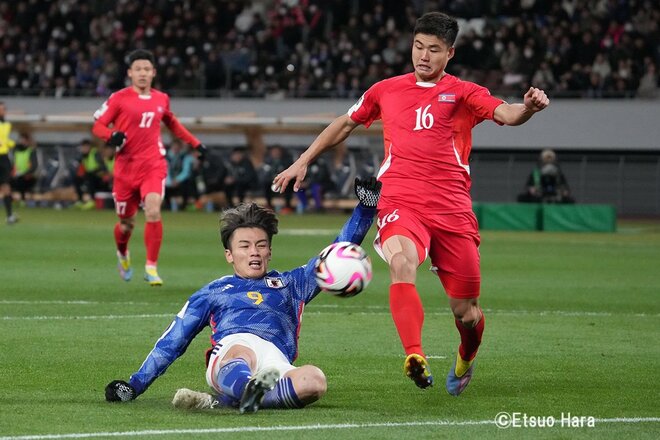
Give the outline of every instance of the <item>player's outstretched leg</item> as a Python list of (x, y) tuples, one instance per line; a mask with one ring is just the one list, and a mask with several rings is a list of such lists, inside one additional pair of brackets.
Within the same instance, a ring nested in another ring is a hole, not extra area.
[(130, 255), (127, 250), (126, 255), (122, 255), (119, 251), (117, 251), (118, 265), (117, 265), (121, 279), (125, 281), (130, 281), (132, 277), (133, 271), (131, 267), (130, 260)]
[(273, 389), (280, 377), (280, 374), (278, 370), (274, 368), (266, 368), (255, 374), (249, 381), (242, 395), (239, 406), (239, 413), (252, 412), (256, 412), (259, 408), (262, 402), (265, 393)]
[(472, 377), (475, 364), (475, 358), (469, 361), (465, 361), (461, 357), (458, 353), (455, 361), (448, 374), (446, 382), (446, 388), (449, 394), (456, 396), (460, 395), (468, 385)]
[(194, 391), (186, 388), (182, 388), (177, 391), (172, 400), (172, 404), (175, 408), (184, 409), (207, 409), (214, 408), (218, 403), (213, 397), (213, 396), (207, 393)]
[(424, 389), (433, 385), (433, 377), (430, 370), (430, 367), (426, 359), (421, 355), (414, 353), (407, 356), (404, 363), (404, 373), (420, 388)]
[(163, 281), (158, 274), (156, 266), (145, 266), (145, 272), (144, 279), (152, 286), (162, 286)]

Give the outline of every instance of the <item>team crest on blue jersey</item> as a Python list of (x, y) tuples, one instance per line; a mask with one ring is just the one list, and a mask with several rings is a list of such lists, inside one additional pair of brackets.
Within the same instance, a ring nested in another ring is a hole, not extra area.
[(265, 278), (266, 284), (267, 286), (271, 288), (280, 288), (284, 287), (284, 284), (282, 279), (278, 277), (267, 277)]
[(455, 103), (455, 94), (439, 94), (438, 99), (439, 102), (451, 103)]

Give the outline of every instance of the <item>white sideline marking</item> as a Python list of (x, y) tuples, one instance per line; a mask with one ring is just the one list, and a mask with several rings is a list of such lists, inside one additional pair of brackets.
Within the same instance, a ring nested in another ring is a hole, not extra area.
[(328, 235), (332, 235), (336, 236), (338, 232), (338, 229), (285, 229), (278, 232), (279, 235), (302, 236), (311, 236)]
[[(205, 434), (228, 433), (253, 432), (294, 431), (306, 431), (322, 429), (327, 430), (350, 429), (363, 429), (387, 427), (412, 427), (435, 426), (467, 426), (496, 424), (494, 420), (459, 421), (437, 420), (438, 421), (418, 422), (387, 423), (347, 424), (308, 425), (288, 426), (273, 426), (269, 427), (253, 426), (225, 428), (191, 429), (151, 430), (116, 432), (103, 432), (35, 435), (13, 436), (0, 437), (0, 440), (48, 440), (78, 438), (89, 438), (158, 435), (189, 434)], [(635, 418), (615, 418), (595, 419), (595, 423), (655, 423), (660, 422), (660, 417), (651, 417), (645, 418), (637, 417)]]
[[(589, 311), (543, 310), (512, 310), (483, 308), (484, 312), (501, 315), (537, 315), (541, 316), (552, 315), (572, 317), (590, 316), (597, 317), (621, 316), (638, 317), (660, 317), (660, 313), (607, 312)], [(180, 302), (167, 302), (155, 304), (150, 302), (116, 301), (56, 300), (0, 300), (0, 304), (15, 305), (39, 305), (43, 304), (84, 305), (142, 305), (151, 306), (158, 305), (162, 306), (171, 305), (180, 306)], [(327, 313), (318, 311), (314, 309), (331, 309), (336, 312), (355, 310), (369, 310), (389, 312), (389, 306), (371, 305), (329, 304), (312, 304), (306, 307), (307, 313)], [(146, 314), (142, 315), (115, 315), (91, 317), (80, 317), (77, 319), (112, 319), (137, 317), (151, 317), (170, 316), (165, 314)], [(450, 315), (449, 308), (425, 308), (426, 313), (438, 315)], [(12, 318), (33, 319), (44, 319), (48, 318), (57, 319), (75, 319), (69, 316), (39, 317), (9, 317), (5, 316), (0, 319)], [(361, 311), (360, 314), (371, 314), (373, 313)]]
[[(655, 318), (660, 317), (660, 313), (622, 313), (552, 310), (543, 310), (539, 311), (527, 310), (484, 309), (485, 313), (489, 314), (507, 316), (519, 316), (523, 315), (532, 316), (588, 317), (608, 317), (617, 316), (641, 318)], [(170, 313), (123, 315), (71, 315), (67, 316), (63, 315), (21, 316), (1, 316), (0, 320), (91, 320), (138, 319), (174, 317), (174, 312)], [(325, 305), (311, 305), (305, 315), (341, 314), (348, 312), (358, 315), (390, 315), (389, 307), (385, 306), (334, 305), (329, 304)], [(426, 315), (446, 316), (452, 313), (448, 310), (442, 310), (437, 309), (426, 309)], [(128, 302), (124, 303), (119, 302), (111, 304), (135, 304)], [(97, 304), (110, 304), (100, 302)], [(41, 304), (38, 300), (35, 304)], [(25, 304), (32, 304), (30, 301)]]
[(107, 319), (111, 320), (116, 319), (134, 319), (157, 318), (169, 317), (172, 318), (176, 315), (173, 313), (166, 314), (150, 314), (128, 315), (108, 315), (86, 316), (4, 316), (0, 318), (2, 320), (94, 320)]
[(34, 301), (26, 300), (0, 300), (0, 304), (6, 304), (29, 305), (35, 304), (36, 305), (40, 304), (57, 305), (100, 305), (104, 304), (111, 305), (149, 305), (153, 306), (153, 303), (147, 302), (119, 301), (121, 302), (90, 301), (84, 300), (32, 300)]

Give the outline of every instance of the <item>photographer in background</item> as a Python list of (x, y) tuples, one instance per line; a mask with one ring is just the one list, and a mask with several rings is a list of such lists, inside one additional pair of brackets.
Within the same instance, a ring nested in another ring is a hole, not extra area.
[(529, 203), (575, 203), (574, 199), (570, 194), (570, 190), (566, 179), (557, 162), (556, 153), (550, 149), (546, 149), (541, 152), (539, 159), (539, 165), (533, 169), (528, 178), (526, 185), (526, 192), (518, 195), (518, 202)]

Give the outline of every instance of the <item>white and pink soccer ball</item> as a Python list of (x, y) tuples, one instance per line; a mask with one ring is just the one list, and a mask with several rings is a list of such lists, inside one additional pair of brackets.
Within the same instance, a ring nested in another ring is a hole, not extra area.
[(330, 245), (321, 251), (315, 266), (315, 273), (318, 286), (323, 290), (340, 297), (349, 297), (357, 295), (368, 285), (372, 278), (372, 267), (370, 258), (367, 254), (359, 245), (349, 242), (338, 242)]

